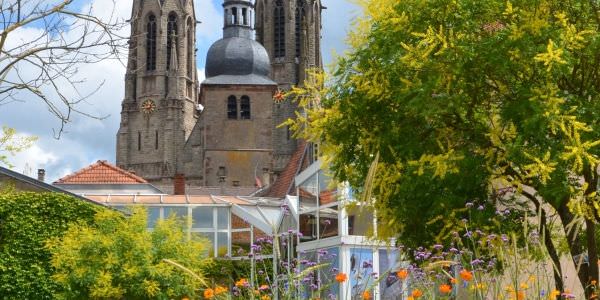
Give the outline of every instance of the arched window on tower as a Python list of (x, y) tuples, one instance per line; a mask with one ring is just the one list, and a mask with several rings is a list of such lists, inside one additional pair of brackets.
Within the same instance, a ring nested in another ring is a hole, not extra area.
[(232, 15), (233, 21), (232, 21), (234, 25), (238, 25), (238, 11), (237, 7), (233, 7), (232, 10)]
[(302, 41), (302, 25), (305, 15), (304, 1), (302, 0), (298, 0), (296, 1), (295, 32), (295, 54), (296, 58), (301, 56)]
[(242, 8), (242, 25), (247, 25), (245, 26), (249, 25), (248, 17), (247, 8)]
[(146, 55), (147, 57), (146, 66), (147, 71), (156, 70), (156, 44), (157, 28), (156, 19), (155, 15), (152, 14), (148, 16), (147, 30), (146, 45)]
[(278, 0), (275, 2), (274, 15), (274, 57), (277, 58), (285, 57), (285, 12), (283, 2), (282, 0)]
[(177, 33), (178, 35), (177, 20), (177, 15), (173, 12), (168, 15), (167, 32), (167, 60), (166, 62), (167, 66), (167, 70), (170, 69), (171, 61), (172, 57), (173, 48), (175, 48), (175, 54), (177, 54), (176, 48), (178, 44)]
[(251, 117), (251, 108), (250, 99), (249, 97), (244, 95), (244, 96), (241, 97), (240, 106), (240, 119), (250, 119)]
[(189, 78), (192, 79), (193, 75), (194, 63), (195, 50), (194, 39), (194, 25), (191, 19), (192, 18), (188, 18), (187, 25), (187, 40), (188, 38), (187, 47), (187, 73)]
[(228, 97), (227, 104), (227, 113), (228, 119), (237, 119), (237, 100), (235, 96), (232, 95)]

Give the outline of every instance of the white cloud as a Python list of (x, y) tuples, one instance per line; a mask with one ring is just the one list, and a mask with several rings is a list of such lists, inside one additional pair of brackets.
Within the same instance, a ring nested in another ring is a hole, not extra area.
[(197, 20), (201, 22), (197, 27), (197, 43), (204, 43), (216, 40), (222, 37), (223, 17), (222, 6), (220, 6), (221, 2), (217, 0), (216, 2), (211, 0), (195, 0), (195, 8)]
[(48, 165), (56, 162), (58, 159), (57, 154), (44, 150), (37, 145), (33, 145), (33, 146), (19, 153), (10, 159), (10, 163), (14, 165), (14, 170), (29, 176), (34, 177), (37, 175), (36, 170), (40, 168), (44, 168)]

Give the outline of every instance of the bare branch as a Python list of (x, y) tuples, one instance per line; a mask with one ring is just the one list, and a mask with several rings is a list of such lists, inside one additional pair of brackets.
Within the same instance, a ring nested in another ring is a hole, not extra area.
[(90, 92), (88, 87), (84, 93), (80, 88), (87, 79), (79, 74), (80, 66), (87, 64), (93, 64), (109, 59), (118, 61), (123, 65), (126, 52), (129, 48), (125, 34), (127, 22), (116, 17), (115, 10), (116, 2), (113, 0), (113, 8), (106, 17), (96, 15), (92, 6), (83, 11), (73, 10), (73, 0), (18, 0), (14, 1), (0, 1), (0, 105), (35, 97), (47, 107), (50, 113), (59, 119), (60, 123), (55, 135), (58, 138), (74, 114), (100, 119), (107, 117), (97, 115), (81, 110), (78, 105), (85, 102), (103, 86), (104, 82), (100, 82)]

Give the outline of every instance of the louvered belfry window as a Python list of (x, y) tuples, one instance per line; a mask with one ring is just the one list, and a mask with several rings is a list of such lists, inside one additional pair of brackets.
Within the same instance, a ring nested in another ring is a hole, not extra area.
[(275, 2), (274, 15), (274, 57), (276, 58), (285, 57), (285, 12), (283, 2), (282, 0), (278, 0)]
[(296, 58), (301, 56), (301, 52), (302, 44), (301, 45), (302, 37), (302, 24), (305, 14), (304, 5), (304, 1), (302, 0), (297, 0), (296, 6), (295, 27), (295, 54)]
[(170, 13), (168, 18), (167, 29), (167, 69), (170, 69), (171, 60), (173, 52), (172, 49), (173, 47), (177, 47), (178, 43), (177, 42), (177, 17), (174, 13)]
[(152, 13), (148, 18), (147, 28), (146, 47), (146, 54), (147, 56), (146, 67), (147, 71), (156, 70), (156, 45), (157, 27), (156, 18)]

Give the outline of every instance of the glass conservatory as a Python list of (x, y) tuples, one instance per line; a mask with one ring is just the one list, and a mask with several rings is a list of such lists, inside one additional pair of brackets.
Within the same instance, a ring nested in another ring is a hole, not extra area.
[[(225, 257), (233, 259), (241, 259), (248, 258), (252, 253), (252, 246), (258, 241), (274, 234), (275, 224), (281, 223), (281, 200), (268, 198), (251, 197), (175, 195), (84, 195), (89, 199), (106, 204), (120, 210), (127, 210), (136, 205), (141, 205), (146, 208), (148, 215), (148, 227), (151, 231), (158, 220), (173, 215), (184, 220), (188, 220), (187, 226), (192, 237), (204, 237), (211, 241), (213, 247), (209, 251), (210, 255), (216, 257)], [(260, 253), (266, 258), (271, 256), (264, 253)]]
[[(299, 264), (304, 267), (314, 265), (322, 266), (304, 281), (306, 285), (305, 293), (318, 290), (322, 299), (361, 299), (365, 291), (375, 299), (400, 299), (403, 289), (395, 274), (400, 268), (399, 251), (393, 246), (395, 241), (391, 240), (386, 243), (375, 241), (366, 237), (377, 231), (377, 219), (372, 210), (362, 206), (354, 200), (352, 190), (346, 185), (334, 185), (318, 160), (296, 176), (297, 197), (288, 197), (290, 214), (282, 219), (283, 230), (293, 225), (299, 233), (296, 251)], [(341, 273), (347, 275), (347, 280), (339, 284), (334, 278)]]

